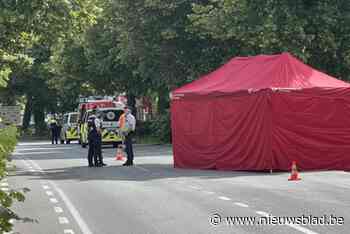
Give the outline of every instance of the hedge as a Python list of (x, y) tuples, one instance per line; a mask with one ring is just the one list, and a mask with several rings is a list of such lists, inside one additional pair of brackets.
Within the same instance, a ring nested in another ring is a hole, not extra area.
[[(4, 191), (0, 190), (0, 233), (6, 232), (10, 232), (13, 226), (10, 222), (11, 219), (26, 220), (21, 218), (10, 209), (14, 201), (19, 201), (24, 202), (24, 196), (22, 192), (28, 191), (27, 189), (23, 189), (23, 191), (21, 192), (13, 190), (8, 191)], [(0, 128), (0, 180), (4, 179), (8, 174), (6, 165), (7, 165), (10, 159), (10, 156), (14, 149), (17, 143), (17, 138), (18, 136), (16, 127), (9, 126), (11, 127)]]

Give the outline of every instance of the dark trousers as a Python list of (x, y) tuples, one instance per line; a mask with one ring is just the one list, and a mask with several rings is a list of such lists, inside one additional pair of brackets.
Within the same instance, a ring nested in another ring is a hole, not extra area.
[(91, 141), (90, 140), (89, 145), (88, 158), (88, 162), (89, 166), (98, 165), (98, 163), (96, 151), (96, 143), (95, 143)]
[(101, 134), (98, 134), (98, 138), (95, 146), (95, 152), (98, 164), (101, 164), (99, 165), (103, 164), (102, 148), (102, 138)]
[(127, 159), (126, 164), (133, 164), (134, 155), (133, 151), (132, 140), (132, 135), (134, 134), (130, 133), (126, 136), (125, 137), (125, 151), (127, 155)]
[(58, 132), (57, 128), (52, 128), (51, 131), (51, 140), (53, 145), (55, 141), (56, 144), (58, 144)]

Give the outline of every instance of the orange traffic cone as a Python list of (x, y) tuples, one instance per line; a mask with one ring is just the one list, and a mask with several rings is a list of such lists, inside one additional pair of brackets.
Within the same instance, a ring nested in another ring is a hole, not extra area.
[(115, 158), (115, 160), (120, 160), (118, 161), (124, 160), (123, 150), (122, 147), (118, 147), (117, 150)]
[(291, 170), (291, 174), (288, 180), (291, 181), (300, 180), (302, 179), (298, 177), (298, 172), (296, 164), (296, 161), (293, 161), (292, 164)]

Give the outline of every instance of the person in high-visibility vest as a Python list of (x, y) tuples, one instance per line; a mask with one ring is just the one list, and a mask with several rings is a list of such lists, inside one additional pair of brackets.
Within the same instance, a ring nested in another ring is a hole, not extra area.
[(103, 162), (102, 150), (102, 146), (101, 127), (101, 121), (94, 115), (93, 115), (89, 117), (88, 124), (89, 128), (88, 133), (89, 146), (88, 159), (89, 167), (94, 167), (92, 166), (99, 167), (106, 166), (108, 165)]
[(54, 117), (53, 120), (52, 118), (50, 122), (51, 136), (51, 141), (53, 145), (55, 143), (58, 144), (58, 128), (57, 121)]
[(98, 135), (96, 149), (98, 164), (97, 166), (106, 166), (108, 165), (103, 162), (102, 149), (102, 114), (100, 113), (98, 113), (94, 121), (95, 123)]
[(119, 127), (121, 130), (122, 132), (125, 127), (125, 114), (124, 112), (121, 116), (120, 114), (119, 121)]
[(124, 107), (124, 114), (121, 115), (119, 119), (119, 126), (121, 130), (121, 132), (124, 137), (125, 150), (127, 155), (127, 161), (122, 165), (125, 166), (132, 166), (134, 157), (132, 142), (132, 137), (136, 127), (136, 120), (134, 116), (132, 115), (129, 107)]

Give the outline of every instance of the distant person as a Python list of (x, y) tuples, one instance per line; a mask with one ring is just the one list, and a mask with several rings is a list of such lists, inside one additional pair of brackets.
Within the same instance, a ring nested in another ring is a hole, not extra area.
[(88, 139), (89, 143), (89, 150), (88, 157), (89, 167), (94, 167), (92, 166), (99, 167), (105, 166), (108, 165), (103, 162), (102, 149), (102, 145), (101, 124), (101, 120), (94, 115), (92, 115), (89, 119), (88, 123), (89, 129)]
[(102, 147), (102, 114), (100, 113), (98, 113), (96, 118), (95, 119), (95, 123), (98, 135), (97, 136), (97, 140), (96, 144), (95, 149), (97, 155), (97, 159), (98, 163), (97, 166), (106, 166), (108, 165), (103, 162)]
[(131, 114), (131, 112), (130, 108), (126, 106), (125, 108), (124, 106), (124, 114), (121, 115), (119, 119), (119, 125), (121, 133), (124, 137), (125, 151), (127, 155), (127, 161), (122, 165), (125, 166), (132, 166), (133, 164), (134, 154), (133, 150), (132, 139), (134, 132), (136, 128), (136, 121), (135, 117)]
[(51, 119), (50, 124), (51, 136), (51, 140), (52, 144), (58, 144), (58, 126), (56, 118), (52, 118), (54, 119)]
[(89, 127), (88, 136), (88, 143), (89, 147), (88, 154), (88, 166), (91, 167), (97, 166), (98, 164), (96, 149), (97, 148), (96, 146), (98, 142), (98, 134), (95, 122), (95, 117), (93, 116), (89, 118), (88, 123), (88, 129)]

